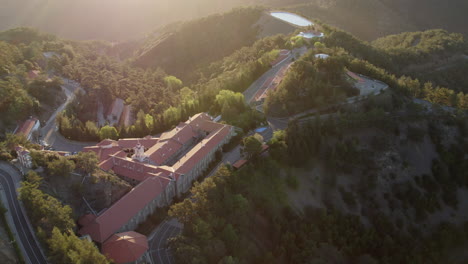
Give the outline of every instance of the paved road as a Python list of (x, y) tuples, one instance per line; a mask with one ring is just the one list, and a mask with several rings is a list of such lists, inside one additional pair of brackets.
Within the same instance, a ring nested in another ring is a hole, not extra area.
[[(381, 81), (375, 80), (360, 74), (356, 74), (362, 79), (355, 83), (355, 87), (360, 90), (360, 95), (352, 97), (347, 98), (346, 101), (337, 104), (331, 105), (321, 109), (312, 109), (296, 114), (292, 116), (286, 117), (281, 118), (268, 116), (267, 119), (270, 126), (274, 131), (279, 130), (283, 130), (287, 128), (289, 121), (295, 119), (299, 119), (299, 122), (302, 123), (315, 119), (315, 117), (313, 114), (319, 113), (338, 106), (343, 105), (356, 103), (360, 101), (364, 100), (370, 95), (377, 95), (383, 92), (389, 88), (389, 86)], [(323, 119), (329, 116), (331, 114), (324, 114), (319, 116)]]
[(44, 264), (48, 263), (41, 251), (40, 246), (32, 231), (29, 227), (27, 222), (26, 215), (24, 215), (18, 200), (18, 196), (16, 191), (14, 177), (3, 169), (0, 169), (0, 183), (6, 195), (7, 200), (7, 206), (8, 212), (12, 217), (14, 222), (15, 228), (20, 239), (19, 243), (21, 243), (26, 252), (27, 256), (25, 256), (26, 261), (30, 259), (29, 263), (38, 264)]
[(70, 152), (81, 151), (83, 147), (93, 145), (96, 143), (87, 143), (72, 141), (65, 139), (58, 131), (58, 127), (56, 123), (56, 118), (59, 113), (63, 111), (68, 104), (75, 98), (75, 92), (78, 90), (85, 92), (82, 88), (78, 83), (71, 81), (67, 79), (63, 79), (64, 81), (62, 88), (66, 95), (67, 99), (61, 106), (57, 108), (46, 123), (41, 129), (41, 134), (45, 142), (51, 146), (56, 150), (61, 151), (68, 151)]
[(282, 67), (290, 63), (291, 63), (292, 59), (296, 57), (296, 58), (301, 56), (307, 52), (307, 48), (305, 47), (301, 47), (303, 48), (294, 49), (286, 59), (281, 62), (277, 64), (264, 74), (258, 79), (253, 83), (250, 86), (243, 94), (244, 94), (245, 100), (247, 104), (250, 104), (258, 90), (268, 81), (272, 81), (274, 77), (278, 74)]
[(183, 226), (175, 219), (171, 219), (160, 224), (158, 227), (150, 237), (149, 242), (149, 248), (151, 259), (154, 264), (170, 264), (174, 263), (172, 254), (168, 248), (167, 240), (180, 234), (182, 230)]

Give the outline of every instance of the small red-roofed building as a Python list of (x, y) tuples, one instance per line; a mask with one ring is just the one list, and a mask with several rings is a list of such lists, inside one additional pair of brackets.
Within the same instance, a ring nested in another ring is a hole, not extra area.
[(15, 135), (23, 135), (25, 136), (27, 140), (30, 140), (31, 139), (34, 132), (37, 131), (40, 127), (40, 121), (36, 118), (32, 118), (31, 116), (31, 118), (27, 120), (20, 124), (14, 132)]
[(147, 237), (143, 235), (136, 232), (130, 231), (131, 232), (118, 233), (113, 235), (103, 244), (102, 249), (102, 253), (117, 264), (133, 263), (141, 258), (149, 248), (148, 243)]
[(237, 170), (243, 167), (247, 162), (247, 160), (241, 159), (237, 161), (231, 166)]
[(27, 74), (29, 79), (33, 80), (37, 78), (37, 76), (38, 78), (41, 72), (38, 70), (32, 70), (27, 73), (29, 74)]

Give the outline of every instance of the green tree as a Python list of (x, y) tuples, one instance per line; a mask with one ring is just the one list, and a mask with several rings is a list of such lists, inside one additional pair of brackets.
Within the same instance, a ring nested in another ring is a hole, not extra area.
[(99, 161), (95, 152), (79, 152), (76, 158), (77, 164), (76, 162), (77, 167), (81, 169), (88, 174), (88, 175), (93, 173), (98, 167), (98, 163)]
[(176, 91), (181, 89), (183, 85), (182, 81), (177, 78), (178, 77), (172, 76), (168, 76), (164, 78), (164, 80), (169, 89), (173, 90), (171, 91)]
[(107, 264), (111, 262), (108, 259), (100, 253), (98, 249), (93, 243), (88, 241), (85, 239), (81, 239), (72, 233), (70, 233), (67, 231), (61, 231), (57, 228), (52, 229), (52, 236), (48, 239), (48, 243), (50, 251), (51, 260), (55, 263), (97, 264)]
[(248, 158), (250, 158), (260, 153), (262, 149), (263, 139), (260, 134), (255, 134), (255, 135), (248, 137), (244, 138), (243, 141), (244, 147), (244, 151), (247, 155)]
[(72, 161), (64, 157), (59, 157), (61, 158), (52, 161), (47, 164), (47, 168), (50, 175), (58, 177), (59, 176), (61, 176), (68, 177), (70, 173), (74, 171), (75, 167), (75, 163)]
[(42, 181), (42, 178), (38, 175), (34, 173), (29, 173), (27, 176), (27, 181), (22, 181), (20, 189), (19, 187), (20, 198), (24, 204), (31, 218), (31, 222), (40, 227), (48, 234), (49, 234), (55, 226), (61, 230), (71, 230), (75, 227), (75, 223), (72, 217), (72, 209), (67, 205), (62, 205), (60, 201), (49, 195), (44, 193), (40, 190), (38, 188)]
[(87, 135), (87, 139), (90, 140), (98, 140), (99, 138), (99, 129), (96, 124), (95, 122), (91, 121), (86, 121), (85, 126), (85, 131)]
[(115, 140), (118, 139), (118, 132), (116, 128), (112, 126), (107, 126), (109, 125), (105, 126), (100, 129), (99, 136), (101, 140), (106, 139), (111, 139)]

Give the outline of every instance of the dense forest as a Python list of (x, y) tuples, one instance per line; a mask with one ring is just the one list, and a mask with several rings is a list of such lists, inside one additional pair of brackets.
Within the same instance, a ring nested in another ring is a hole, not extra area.
[[(49, 73), (53, 73), (60, 65), (72, 55), (71, 47), (54, 36), (47, 34), (41, 33), (36, 30), (25, 28), (18, 28), (0, 32), (0, 92), (3, 96), (0, 100), (0, 111), (3, 113), (0, 118), (0, 123), (1, 131), (5, 132), (5, 128), (14, 129), (15, 123), (33, 115), (40, 116), (45, 115), (60, 102), (62, 95), (60, 87), (62, 80), (58, 78), (49, 78)], [(44, 55), (44, 52), (51, 52), (62, 55), (60, 59), (56, 56), (48, 60)], [(48, 94), (56, 94), (52, 97)]]
[[(370, 45), (355, 38), (347, 33), (325, 26), (329, 33), (322, 41), (312, 40), (309, 45), (314, 45), (314, 49), (294, 63), (277, 89), (269, 94), (264, 106), (265, 111), (270, 115), (283, 116), (288, 116), (299, 113), (312, 108), (321, 108), (342, 102), (348, 97), (359, 95), (359, 91), (354, 88), (351, 81), (345, 78), (345, 69), (368, 76), (386, 83), (395, 90), (410, 96), (424, 99), (437, 104), (467, 109), (468, 94), (464, 93), (466, 89), (463, 85), (450, 89), (438, 86), (437, 82), (423, 82), (429, 80), (428, 75), (420, 74), (421, 80), (409, 77), (409, 68), (416, 67), (430, 63), (444, 63), (446, 57), (457, 56), (464, 56), (467, 47), (462, 35), (449, 33), (441, 30), (434, 30), (423, 32), (404, 33), (377, 40)], [(325, 53), (332, 56), (326, 59), (315, 58), (315, 54)]]
[(310, 52), (294, 63), (289, 70), (286, 77), (275, 91), (270, 93), (266, 100), (264, 108), (268, 114), (273, 115), (287, 116), (313, 108), (318, 108), (342, 101), (348, 97), (359, 95), (359, 91), (352, 86), (345, 76), (345, 65), (342, 58), (336, 53), (332, 57), (325, 60), (315, 58), (315, 54), (325, 50), (321, 49)]
[(253, 25), (259, 20), (263, 10), (259, 8), (244, 8), (242, 9), (235, 9), (226, 13), (213, 15), (200, 19), (181, 24), (170, 30), (161, 30), (161, 32), (155, 32), (156, 36), (148, 38), (144, 44), (136, 51), (135, 60), (135, 65), (145, 67), (160, 67), (169, 73), (180, 77), (185, 80), (195, 69), (215, 61), (219, 60), (244, 46), (249, 46), (253, 44), (257, 38), (259, 28)]
[[(270, 143), (270, 157), (256, 157), (249, 166), (235, 172), (228, 166), (219, 170), (216, 175), (194, 186), (191, 191), (191, 198), (172, 206), (168, 213), (185, 224), (183, 234), (173, 239), (171, 245), (178, 263), (405, 263), (446, 263), (447, 259), (456, 259), (458, 264), (463, 257), (452, 256), (452, 249), (467, 242), (468, 232), (466, 219), (433, 221), (434, 215), (448, 208), (454, 208), (456, 217), (463, 214), (456, 208), (462, 203), (456, 191), (466, 191), (467, 182), (466, 173), (467, 125), (465, 116), (452, 117), (446, 114), (436, 115), (414, 110), (412, 104), (391, 100), (385, 103), (377, 102), (367, 105), (368, 111), (351, 112), (324, 119), (317, 117), (305, 123), (293, 122), (286, 131), (276, 131)], [(422, 144), (428, 136), (441, 158), (432, 161), (428, 174), (417, 175), (412, 158), (404, 162), (400, 160), (402, 152), (391, 150), (399, 145), (399, 135), (408, 135), (407, 144)], [(389, 159), (394, 169), (388, 170), (388, 163), (383, 163), (381, 159)], [(455, 138), (446, 135), (447, 128), (455, 133)], [(300, 189), (309, 194), (294, 195)], [(383, 158), (388, 151), (396, 156)], [(313, 205), (294, 207), (295, 203)], [(313, 172), (322, 167), (320, 175)], [(396, 112), (403, 113), (396, 117), (391, 114)]]
[[(60, 130), (67, 138), (79, 140), (92, 141), (99, 139), (101, 128), (96, 125), (98, 105), (102, 104), (106, 110), (115, 98), (122, 98), (128, 104), (133, 106), (133, 111), (136, 118), (135, 124), (130, 127), (116, 127), (116, 137), (139, 137), (162, 132), (181, 121), (186, 120), (189, 116), (201, 111), (209, 111), (214, 115), (223, 114), (227, 122), (247, 130), (261, 120), (256, 112), (250, 109), (245, 104), (225, 103), (231, 100), (223, 100), (223, 105), (218, 105), (215, 100), (222, 90), (229, 90), (237, 93), (242, 92), (255, 80), (270, 68), (270, 63), (275, 60), (279, 49), (288, 47), (287, 37), (279, 35), (258, 40), (251, 46), (240, 48), (225, 58), (218, 60), (212, 58), (213, 62), (200, 65), (193, 72), (194, 80), (186, 84), (174, 76), (166, 74), (162, 68), (151, 69), (144, 69), (132, 66), (131, 61), (120, 62), (105, 54), (106, 46), (96, 42), (86, 43), (73, 43), (77, 56), (61, 69), (62, 74), (66, 77), (80, 82), (87, 94), (78, 95), (76, 99), (58, 119)], [(198, 47), (196, 51), (197, 56), (202, 56), (205, 51), (205, 47)], [(257, 9), (244, 9), (248, 16)], [(240, 11), (234, 9), (233, 14), (226, 15), (235, 15)], [(100, 53), (96, 52), (97, 47), (105, 52)]]
[(463, 35), (455, 33), (449, 33), (443, 30), (430, 30), (423, 32), (412, 32), (389, 36), (376, 40), (372, 43), (368, 43), (360, 40), (348, 33), (328, 27), (330, 31), (328, 36), (324, 39), (324, 43), (330, 47), (336, 46), (341, 47), (348, 51), (351, 55), (368, 61), (393, 73), (401, 75), (407, 73), (410, 66), (417, 65), (424, 65), (431, 62), (441, 63), (453, 56), (459, 56), (463, 54), (467, 51), (467, 43), (464, 39)]
[(391, 34), (397, 34), (402, 32), (424, 30), (439, 28), (447, 30), (451, 32), (458, 32), (467, 35), (467, 22), (464, 18), (464, 13), (468, 9), (468, 5), (465, 1), (459, 0), (451, 0), (442, 2), (433, 0), (428, 1), (426, 0), (366, 0), (307, 0), (300, 3), (285, 5), (287, 10), (315, 19), (318, 19), (326, 23), (344, 30), (362, 39), (370, 41)]

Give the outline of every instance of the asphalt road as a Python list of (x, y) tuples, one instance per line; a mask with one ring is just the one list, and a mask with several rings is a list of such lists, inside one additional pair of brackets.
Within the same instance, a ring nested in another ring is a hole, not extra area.
[(12, 176), (4, 170), (0, 169), (0, 183), (2, 186), (7, 198), (7, 208), (12, 217), (19, 237), (21, 241), (19, 241), (23, 246), (26, 252), (27, 256), (25, 258), (30, 260), (30, 263), (36, 264), (45, 264), (48, 262), (40, 250), (40, 246), (34, 235), (29, 227), (27, 222), (26, 217), (21, 209), (15, 187), (15, 183)]
[(150, 255), (152, 260), (154, 264), (170, 264), (174, 263), (172, 255), (168, 247), (167, 242), (168, 238), (174, 237), (181, 233), (182, 227), (180, 223), (178, 223), (176, 219), (171, 219), (173, 220), (166, 221), (160, 224), (156, 230), (150, 238), (149, 245)]
[(250, 104), (254, 98), (254, 97), (257, 92), (268, 80), (272, 81), (271, 77), (272, 78), (275, 77), (281, 69), (282, 67), (292, 62), (293, 57), (299, 57), (306, 53), (307, 52), (307, 48), (303, 47), (304, 48), (294, 49), (286, 59), (281, 62), (277, 64), (264, 74), (258, 79), (253, 83), (250, 86), (245, 92), (244, 90), (244, 97), (247, 104)]
[(78, 83), (71, 81), (67, 79), (64, 79), (64, 85), (61, 86), (66, 95), (67, 99), (61, 106), (57, 108), (46, 123), (41, 129), (41, 135), (43, 136), (43, 140), (57, 151), (64, 151), (75, 152), (81, 151), (84, 147), (93, 145), (96, 143), (87, 143), (72, 141), (66, 139), (59, 133), (57, 124), (56, 123), (56, 118), (59, 113), (63, 111), (68, 104), (75, 98), (75, 93), (77, 90), (84, 91)]

